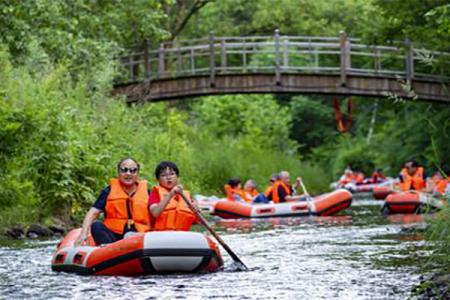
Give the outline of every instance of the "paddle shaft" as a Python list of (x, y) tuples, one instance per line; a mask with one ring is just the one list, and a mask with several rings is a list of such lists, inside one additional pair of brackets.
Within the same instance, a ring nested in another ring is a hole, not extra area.
[(300, 179), (300, 184), (304, 192), (306, 197), (308, 198), (312, 198), (311, 197), (308, 192), (304, 184), (302, 179)]
[(222, 239), (211, 227), (196, 206), (193, 205), (186, 197), (183, 193), (179, 193), (179, 194), (183, 199), (189, 207), (196, 215), (202, 224), (215, 238), (228, 253), (232, 258), (234, 261), (239, 263), (240, 264), (247, 270), (248, 268), (240, 259), (231, 249)]
[(315, 212), (315, 210), (312, 197), (311, 197), (306, 188), (304, 184), (302, 179), (300, 177), (300, 184), (306, 197), (307, 201), (309, 205), (309, 214), (312, 215), (313, 215), (312, 209), (313, 211), (313, 208)]

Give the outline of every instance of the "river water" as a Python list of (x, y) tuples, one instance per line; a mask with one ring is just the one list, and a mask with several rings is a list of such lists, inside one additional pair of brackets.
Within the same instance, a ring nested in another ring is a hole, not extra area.
[(424, 224), (421, 216), (406, 216), (384, 217), (379, 213), (381, 202), (372, 200), (354, 200), (353, 205), (339, 216), (327, 217), (229, 221), (219, 219), (215, 223), (215, 228), (231, 248), (249, 267), (251, 271), (241, 272), (235, 271), (230, 257), (222, 250), (225, 262), (224, 270), (209, 274), (149, 276), (135, 278), (94, 276), (82, 276), (51, 271), (51, 258), (58, 240), (28, 241), (0, 246), (0, 299), (301, 299), (405, 299), (411, 296), (411, 289), (419, 282), (420, 268), (426, 261), (428, 254), (426, 244), (414, 228), (422, 228)]

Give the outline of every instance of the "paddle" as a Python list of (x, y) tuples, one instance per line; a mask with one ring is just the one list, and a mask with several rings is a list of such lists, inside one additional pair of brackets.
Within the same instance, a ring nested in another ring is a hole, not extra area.
[(232, 250), (211, 227), (198, 209), (198, 208), (191, 203), (182, 192), (178, 194), (181, 196), (188, 206), (196, 215), (202, 224), (215, 238), (222, 246), (228, 253), (237, 264), (240, 270), (248, 270), (248, 268)]
[(302, 179), (299, 176), (299, 181), (303, 191), (306, 197), (308, 204), (309, 202), (310, 212), (310, 216), (312, 213), (312, 211), (314, 207), (313, 205), (312, 198), (308, 192), (304, 184)]

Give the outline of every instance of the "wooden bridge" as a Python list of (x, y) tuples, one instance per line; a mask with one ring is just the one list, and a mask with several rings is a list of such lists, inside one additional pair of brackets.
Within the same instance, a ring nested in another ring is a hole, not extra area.
[(276, 30), (274, 36), (234, 37), (217, 37), (210, 35), (208, 39), (187, 40), (160, 44), (158, 49), (152, 50), (145, 42), (141, 51), (121, 58), (123, 65), (123, 76), (113, 90), (115, 94), (126, 94), (129, 102), (158, 101), (206, 95), (214, 95), (238, 93), (286, 93), (299, 94), (352, 95), (376, 97), (415, 99), (450, 103), (449, 87), (450, 69), (450, 53), (434, 52), (418, 48), (409, 41), (392, 46), (364, 45), (359, 39), (349, 38), (343, 31), (339, 37), (317, 37), (283, 36)]

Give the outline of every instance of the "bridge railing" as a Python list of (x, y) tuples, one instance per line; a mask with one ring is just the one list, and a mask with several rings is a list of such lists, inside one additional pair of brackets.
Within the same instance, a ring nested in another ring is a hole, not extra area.
[(225, 74), (269, 73), (275, 74), (275, 80), (279, 82), (282, 74), (301, 73), (338, 74), (341, 78), (342, 84), (346, 84), (347, 76), (352, 75), (381, 76), (398, 76), (410, 80), (416, 78), (436, 80), (447, 80), (450, 73), (450, 53), (434, 52), (417, 48), (407, 39), (403, 45), (393, 46), (383, 46), (362, 44), (360, 39), (350, 38), (343, 32), (337, 37), (282, 36), (276, 29), (274, 36), (228, 37), (216, 37), (211, 35), (206, 39), (198, 39), (161, 43), (157, 49), (152, 49), (145, 43), (141, 51), (121, 57), (124, 70), (121, 82), (148, 80), (155, 80), (188, 76), (208, 75), (213, 83), (216, 75)]

